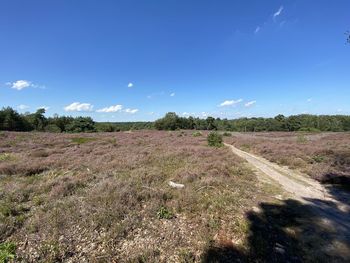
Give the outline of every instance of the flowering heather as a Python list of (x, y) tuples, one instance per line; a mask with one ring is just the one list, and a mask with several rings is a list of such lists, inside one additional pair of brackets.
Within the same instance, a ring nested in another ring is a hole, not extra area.
[[(101, 262), (153, 262), (157, 261), (180, 262), (189, 258), (195, 261), (200, 261), (204, 250), (211, 241), (220, 244), (221, 240), (236, 240), (237, 244), (244, 244), (247, 231), (247, 223), (243, 214), (265, 197), (253, 172), (237, 157), (232, 154), (229, 149), (208, 147), (205, 136), (192, 137), (192, 131), (139, 131), (131, 132), (80, 134), (30, 133), (5, 132), (0, 134), (0, 183), (0, 241), (13, 242), (16, 246), (17, 259), (26, 262), (80, 262), (84, 261)], [(186, 185), (183, 189), (175, 189), (168, 186), (169, 180)]]

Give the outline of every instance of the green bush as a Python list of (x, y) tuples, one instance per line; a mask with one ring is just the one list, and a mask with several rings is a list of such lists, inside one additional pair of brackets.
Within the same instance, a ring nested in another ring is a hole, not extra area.
[(316, 155), (312, 157), (312, 160), (317, 163), (319, 163), (323, 162), (325, 158), (323, 156), (319, 155)]
[(5, 242), (0, 244), (0, 263), (6, 263), (11, 261), (15, 259), (15, 256), (16, 246), (14, 243), (10, 242)]
[(173, 213), (167, 208), (163, 206), (161, 206), (157, 213), (158, 218), (161, 219), (170, 219), (174, 217)]
[(209, 146), (215, 147), (219, 147), (223, 146), (223, 140), (222, 135), (218, 134), (220, 133), (214, 132), (210, 132), (207, 137), (207, 141)]
[(67, 126), (66, 128), (68, 132), (78, 132), (76, 133), (83, 132), (94, 132), (96, 131), (95, 127), (95, 123), (92, 119), (91, 117), (78, 117), (74, 119), (73, 122), (68, 125)]
[(87, 143), (93, 141), (97, 140), (95, 138), (83, 137), (75, 137), (77, 138), (72, 138), (71, 140), (72, 142), (80, 145), (81, 144)]
[(228, 137), (232, 136), (233, 135), (229, 132), (225, 132), (221, 135)]
[(196, 131), (192, 133), (193, 138), (194, 137), (198, 137), (203, 135), (202, 134), (200, 131)]

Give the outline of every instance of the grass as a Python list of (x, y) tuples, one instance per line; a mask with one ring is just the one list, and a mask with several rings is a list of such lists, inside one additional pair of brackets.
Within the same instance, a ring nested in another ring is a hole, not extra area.
[(192, 133), (193, 138), (194, 137), (197, 137), (202, 136), (202, 132), (198, 131), (196, 131)]
[(1, 153), (0, 156), (0, 161), (7, 161), (15, 159), (13, 158), (15, 157), (11, 154), (7, 153)]
[(80, 145), (86, 143), (91, 142), (95, 140), (96, 140), (96, 138), (84, 137), (74, 137), (76, 138), (71, 138), (71, 140), (72, 142), (77, 144)]
[(16, 246), (14, 243), (10, 242), (5, 242), (0, 244), (0, 263), (6, 263), (14, 260), (16, 253), (15, 255)]
[(163, 206), (161, 206), (157, 212), (157, 217), (160, 219), (172, 219), (174, 216), (174, 214), (167, 208)]

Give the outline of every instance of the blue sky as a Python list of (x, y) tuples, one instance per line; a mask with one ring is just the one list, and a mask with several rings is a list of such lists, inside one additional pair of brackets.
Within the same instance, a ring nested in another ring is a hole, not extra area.
[(345, 31), (350, 30), (350, 1), (346, 0), (243, 1), (172, 0), (78, 1), (0, 0), (0, 106), (12, 106), (20, 112), (34, 111), (39, 107), (48, 107), (47, 115), (57, 114), (91, 116), (98, 121), (117, 121), (154, 120), (171, 110), (181, 115), (210, 116), (225, 118), (235, 118), (245, 116), (273, 116), (281, 113), (287, 115), (303, 113), (322, 114), (350, 114), (350, 45), (346, 43)]

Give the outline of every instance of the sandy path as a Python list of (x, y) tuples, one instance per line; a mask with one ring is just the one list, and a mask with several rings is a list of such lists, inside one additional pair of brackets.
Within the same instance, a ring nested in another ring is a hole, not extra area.
[(350, 242), (350, 207), (349, 203), (350, 199), (350, 194), (342, 192), (334, 191), (331, 194), (328, 189), (316, 181), (306, 176), (284, 167), (281, 167), (263, 158), (241, 150), (229, 144), (224, 144), (227, 146), (237, 155), (244, 159), (254, 167), (275, 181), (294, 198), (305, 204), (309, 204), (313, 211), (317, 213), (320, 218), (332, 225), (337, 225), (337, 234), (342, 239)]

